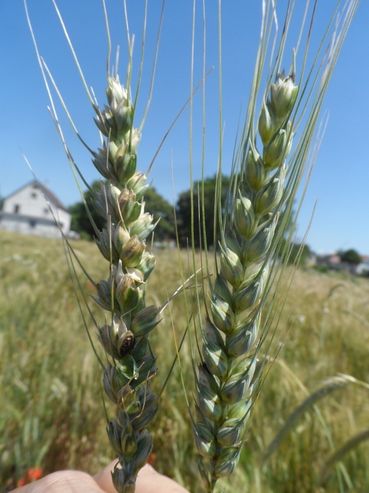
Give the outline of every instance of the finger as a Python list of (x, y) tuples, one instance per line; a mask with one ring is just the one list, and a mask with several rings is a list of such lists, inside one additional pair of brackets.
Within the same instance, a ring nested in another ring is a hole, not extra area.
[(42, 479), (24, 487), (12, 491), (11, 493), (105, 493), (91, 476), (83, 472), (77, 471), (59, 471), (49, 475)]
[(158, 493), (156, 492), (165, 493), (190, 493), (177, 483), (171, 479), (159, 473), (149, 465), (145, 465), (138, 473), (137, 484), (137, 493)]
[[(156, 472), (150, 465), (146, 465), (139, 471), (136, 484), (136, 493), (188, 493), (188, 491), (169, 478)], [(117, 493), (112, 482), (111, 473), (117, 461), (115, 460), (105, 468), (105, 469), (95, 476), (96, 481), (100, 487), (102, 489), (108, 493)]]
[(114, 460), (100, 472), (96, 475), (94, 477), (95, 480), (101, 489), (107, 493), (117, 493), (116, 490), (113, 485), (111, 474), (117, 461), (118, 460)]

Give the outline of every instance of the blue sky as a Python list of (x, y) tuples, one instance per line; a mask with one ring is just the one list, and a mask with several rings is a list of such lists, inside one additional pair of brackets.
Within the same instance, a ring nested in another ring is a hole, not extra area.
[[(298, 236), (303, 236), (316, 201), (317, 207), (307, 242), (320, 253), (353, 246), (363, 253), (369, 254), (369, 163), (367, 146), (369, 142), (369, 2), (362, 1), (339, 59), (324, 105), (324, 113), (329, 115), (329, 121), (299, 221)], [(0, 195), (5, 196), (31, 178), (21, 154), (26, 154), (39, 178), (56, 193), (67, 206), (78, 200), (79, 194), (46, 107), (48, 103), (26, 22), (22, 0), (3, 0), (0, 4), (0, 50), (2, 65), (0, 104), (3, 116), (0, 121), (0, 164), (1, 168)], [(191, 0), (167, 0), (153, 101), (139, 150), (139, 168), (146, 169), (172, 119), (189, 95), (191, 42), (192, 4)], [(241, 109), (246, 105), (257, 46), (260, 16), (260, 0), (232, 0), (223, 2), (223, 39), (224, 169), (229, 169)], [(74, 66), (50, 0), (29, 0), (30, 12), (42, 54), (56, 79), (81, 133), (92, 148), (100, 144), (92, 120), (92, 112)], [(89, 83), (94, 89), (99, 100), (103, 102), (106, 46), (101, 0), (59, 0), (59, 4)], [(189, 115), (187, 110), (174, 128), (156, 162), (150, 179), (159, 192), (174, 203), (178, 192), (189, 187)], [(206, 175), (213, 175), (216, 169), (218, 142), (217, 76), (215, 69), (207, 78), (207, 120)], [(142, 91), (142, 103), (147, 96), (160, 8), (160, 0), (149, 0), (149, 13), (146, 60)], [(108, 0), (114, 44), (121, 45), (121, 73), (123, 79), (126, 59), (126, 47), (121, 0)], [(215, 0), (207, 0), (207, 67), (217, 66), (217, 12)], [(98, 177), (87, 154), (78, 143), (63, 119), (69, 144), (87, 180), (92, 181)], [(201, 99), (197, 94), (194, 103), (194, 175), (200, 177)], [(136, 48), (140, 46), (143, 16), (143, 1), (131, 0), (128, 5), (131, 32), (136, 32)], [(198, 2), (195, 78), (199, 79), (202, 53), (201, 36), (201, 2)], [(317, 30), (322, 29), (335, 2), (331, 0), (320, 1)], [(140, 58), (136, 51), (136, 68)]]

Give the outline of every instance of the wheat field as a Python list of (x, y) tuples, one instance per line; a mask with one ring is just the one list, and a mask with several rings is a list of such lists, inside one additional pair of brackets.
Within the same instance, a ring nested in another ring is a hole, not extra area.
[[(369, 443), (363, 440), (345, 454), (329, 460), (351, 437), (368, 429), (369, 402), (368, 397), (369, 361), (367, 354), (369, 331), (368, 280), (299, 269), (295, 274), (282, 316), (278, 333), (279, 355), (270, 370), (252, 416), (246, 443), (237, 472), (230, 481), (219, 485), (219, 491), (241, 491), (294, 493), (351, 491), (361, 493), (369, 491)], [(100, 370), (88, 340), (76, 300), (73, 284), (60, 241), (2, 233), (0, 269), (1, 280), (0, 313), (0, 386), (2, 390), (0, 407), (0, 491), (5, 491), (15, 485), (29, 468), (41, 467), (44, 473), (67, 467), (95, 472), (113, 458), (106, 434)], [(192, 403), (192, 381), (191, 352), (195, 346), (190, 330), (180, 353), (180, 357), (161, 396), (160, 409), (153, 426), (155, 443), (151, 459), (157, 469), (171, 476), (193, 491), (201, 491), (198, 475), (189, 414), (185, 394)], [(154, 384), (159, 393), (176, 354), (176, 350), (188, 324), (188, 308), (194, 296), (189, 288), (172, 302), (152, 340), (158, 360), (159, 375)], [(186, 277), (187, 252), (160, 250), (156, 251), (157, 267), (150, 280), (149, 301), (162, 304), (177, 287), (179, 269)], [(304, 408), (290, 424), (273, 453), (263, 462), (268, 446), (294, 410), (328, 379), (339, 374), (351, 375), (321, 394), (327, 395)], [(92, 243), (80, 241), (72, 244), (92, 276), (98, 279), (106, 276), (108, 266)], [(79, 277), (82, 290), (94, 312), (93, 285), (80, 272)], [(96, 340), (92, 324), (87, 320), (92, 337)]]

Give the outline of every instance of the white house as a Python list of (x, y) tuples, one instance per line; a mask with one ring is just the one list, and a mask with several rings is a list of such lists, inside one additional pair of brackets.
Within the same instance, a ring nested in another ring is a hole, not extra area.
[(4, 199), (3, 207), (0, 213), (0, 229), (22, 233), (50, 237), (60, 237), (60, 232), (55, 220), (59, 226), (65, 235), (68, 235), (70, 231), (71, 215), (57, 197), (46, 187), (38, 181), (34, 180), (18, 189)]
[(364, 260), (363, 262), (359, 263), (356, 267), (356, 274), (358, 275), (365, 276), (369, 276), (369, 260)]

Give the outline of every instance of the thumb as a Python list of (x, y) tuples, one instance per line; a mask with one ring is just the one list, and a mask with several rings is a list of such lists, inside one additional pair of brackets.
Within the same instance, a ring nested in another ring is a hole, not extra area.
[[(156, 472), (150, 465), (146, 465), (139, 471), (136, 484), (136, 493), (190, 493), (177, 483), (169, 478)], [(117, 493), (112, 482), (111, 473), (117, 461), (112, 461), (106, 468), (96, 475), (94, 479), (98, 483), (99, 487), (107, 493)]]

